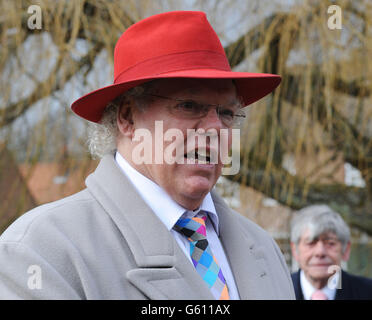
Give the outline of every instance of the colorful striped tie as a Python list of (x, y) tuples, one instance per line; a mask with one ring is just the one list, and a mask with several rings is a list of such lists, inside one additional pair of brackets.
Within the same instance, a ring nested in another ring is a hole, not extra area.
[(193, 264), (199, 274), (207, 284), (215, 298), (221, 300), (229, 300), (229, 295), (225, 279), (215, 257), (212, 252), (206, 237), (206, 228), (205, 224), (206, 218), (206, 214), (200, 217), (188, 218), (180, 218), (176, 224), (174, 229), (186, 236), (190, 242), (190, 253)]

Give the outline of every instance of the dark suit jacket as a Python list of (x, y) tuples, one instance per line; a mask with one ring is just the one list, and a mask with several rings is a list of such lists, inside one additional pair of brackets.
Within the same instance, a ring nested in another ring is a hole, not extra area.
[[(341, 289), (337, 289), (336, 293), (335, 300), (372, 300), (372, 279), (367, 278), (359, 276), (353, 275), (342, 270), (341, 275)], [(302, 300), (304, 299), (302, 290), (300, 282), (300, 271), (291, 274), (295, 291), (296, 299), (298, 300)]]

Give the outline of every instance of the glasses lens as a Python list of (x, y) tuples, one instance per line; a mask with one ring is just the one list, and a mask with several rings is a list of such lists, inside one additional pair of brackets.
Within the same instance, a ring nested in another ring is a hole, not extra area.
[(171, 108), (171, 110), (174, 115), (186, 118), (196, 118), (201, 117), (205, 114), (204, 106), (192, 100), (186, 100), (180, 102), (176, 105)]
[(234, 121), (234, 111), (229, 109), (223, 108), (217, 108), (219, 117), (222, 122), (227, 126), (230, 126)]

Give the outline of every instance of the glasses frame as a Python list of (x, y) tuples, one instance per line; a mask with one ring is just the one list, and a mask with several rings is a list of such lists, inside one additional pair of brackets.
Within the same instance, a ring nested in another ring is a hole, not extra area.
[[(220, 116), (220, 110), (225, 106), (218, 104), (209, 104), (201, 103), (190, 98), (190, 99), (173, 98), (155, 94), (146, 93), (145, 95), (168, 100), (179, 102), (181, 103), (184, 102), (192, 101), (202, 106), (202, 108), (203, 106), (205, 111), (200, 114), (202, 115), (195, 115), (195, 117), (190, 119), (200, 119), (206, 116), (209, 112), (210, 108), (214, 107), (219, 118), (222, 123), (227, 127), (240, 126), (246, 117), (245, 113), (244, 112), (241, 107), (238, 108), (236, 113), (233, 115), (233, 119), (231, 123), (225, 124), (226, 120), (221, 119)], [(239, 101), (237, 104), (242, 105)]]

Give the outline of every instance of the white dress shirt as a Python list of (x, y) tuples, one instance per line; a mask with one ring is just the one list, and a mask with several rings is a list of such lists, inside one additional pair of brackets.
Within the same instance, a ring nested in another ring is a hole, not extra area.
[(219, 223), (218, 218), (211, 195), (208, 193), (198, 210), (190, 211), (184, 208), (174, 201), (164, 190), (151, 180), (140, 173), (135, 169), (123, 158), (119, 152), (116, 152), (115, 159), (121, 169), (126, 175), (146, 203), (172, 234), (179, 245), (191, 263), (190, 250), (190, 243), (188, 239), (180, 233), (174, 230), (173, 227), (181, 216), (190, 218), (195, 216), (198, 212), (202, 210), (208, 213), (206, 223), (206, 228), (207, 238), (212, 251), (216, 258), (221, 268), (228, 287), (230, 298), (235, 300), (239, 299), (239, 295), (233, 275), (221, 243), (218, 237), (219, 233)]
[[(304, 273), (302, 269), (300, 272), (300, 282), (304, 298), (304, 300), (311, 300), (311, 297), (313, 294), (317, 289), (313, 287), (311, 283), (309, 282)], [(336, 293), (336, 289), (329, 288), (327, 285), (320, 290), (327, 296), (328, 300), (334, 300), (335, 298)]]

